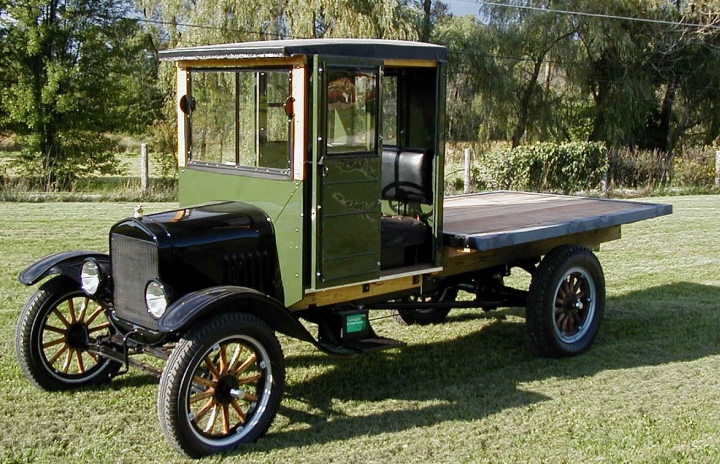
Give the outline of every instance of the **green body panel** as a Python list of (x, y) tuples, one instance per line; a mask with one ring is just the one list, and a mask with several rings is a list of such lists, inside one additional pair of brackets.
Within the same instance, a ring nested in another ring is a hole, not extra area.
[(365, 156), (356, 155), (349, 157), (327, 157), (324, 161), (328, 173), (322, 182), (320, 218), (322, 246), (320, 252), (321, 282), (325, 286), (377, 278), (380, 270), (380, 205), (378, 199), (380, 195), (380, 158), (374, 154)]
[(218, 171), (214, 172), (187, 168), (181, 169), (179, 199), (180, 207), (215, 201), (237, 201), (251, 204), (263, 210), (272, 220), (274, 227), (285, 300), (285, 305), (290, 306), (303, 298), (303, 252), (303, 183), (287, 179), (278, 179), (246, 176)]
[[(312, 257), (312, 286), (317, 289), (377, 279), (380, 274), (380, 227), (381, 167), (380, 146), (376, 130), (375, 151), (370, 153), (359, 153), (336, 155), (327, 153), (328, 119), (332, 118), (335, 126), (343, 127), (343, 115), (337, 111), (327, 114), (327, 68), (334, 67), (352, 69), (360, 65), (364, 68), (375, 67), (379, 76), (381, 62), (377, 60), (327, 59), (315, 56), (313, 61), (312, 86), (312, 159), (314, 167), (312, 206), (313, 204), (311, 249)], [(365, 124), (379, 127), (379, 121), (369, 119)]]

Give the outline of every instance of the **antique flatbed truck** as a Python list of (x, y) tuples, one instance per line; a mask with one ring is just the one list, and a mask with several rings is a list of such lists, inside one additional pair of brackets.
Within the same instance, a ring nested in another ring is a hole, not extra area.
[[(446, 49), (436, 45), (393, 41), (344, 39), (271, 41), (178, 49), (162, 52), (162, 58), (177, 63), (178, 146), (180, 171), (179, 210), (143, 216), (141, 210), (110, 228), (108, 254), (86, 251), (63, 252), (42, 259), (20, 274), (21, 283), (32, 286), (47, 278), (25, 306), (18, 321), (16, 348), (19, 365), (29, 381), (46, 390), (68, 389), (106, 381), (133, 365), (153, 369), (135, 355), (150, 354), (166, 360), (160, 375), (158, 410), (163, 431), (174, 448), (193, 457), (226, 450), (254, 440), (266, 432), (278, 411), (285, 384), (284, 360), (276, 331), (312, 344), (323, 352), (347, 355), (402, 346), (401, 342), (376, 334), (367, 315), (370, 310), (391, 310), (401, 323), (440, 323), (452, 308), (525, 307), (531, 350), (542, 356), (570, 356), (586, 351), (595, 340), (606, 303), (603, 270), (591, 249), (620, 237), (620, 225), (671, 213), (670, 206), (531, 193), (497, 192), (443, 198)], [(508, 288), (503, 280), (514, 267), (532, 274), (529, 290)], [(456, 300), (459, 290), (471, 295), (470, 300)]]

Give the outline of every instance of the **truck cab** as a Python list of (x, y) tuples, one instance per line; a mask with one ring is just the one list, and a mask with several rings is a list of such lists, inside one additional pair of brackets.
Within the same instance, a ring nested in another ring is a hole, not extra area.
[(440, 46), (396, 41), (325, 39), (250, 43), (194, 48), (165, 52), (162, 58), (176, 61), (178, 72), (177, 94), (181, 207), (219, 200), (239, 201), (260, 207), (272, 222), (277, 240), (284, 302), (288, 307), (302, 307), (307, 294), (351, 284), (382, 281), (398, 275), (421, 275), (442, 267), (443, 127), (446, 49)]

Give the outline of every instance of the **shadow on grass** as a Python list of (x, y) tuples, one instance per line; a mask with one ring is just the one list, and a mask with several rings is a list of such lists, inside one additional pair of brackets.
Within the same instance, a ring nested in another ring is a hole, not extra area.
[[(262, 450), (332, 442), (370, 434), (374, 435), (428, 426), (449, 421), (473, 421), (510, 408), (527, 407), (549, 399), (543, 395), (518, 389), (519, 384), (551, 378), (578, 378), (594, 375), (605, 370), (625, 369), (693, 360), (720, 353), (720, 316), (717, 310), (720, 288), (690, 283), (679, 283), (649, 289), (608, 299), (605, 319), (593, 348), (582, 356), (564, 359), (540, 359), (532, 356), (527, 346), (524, 324), (488, 313), (463, 313), (449, 319), (445, 325), (472, 323), (473, 318), (484, 325), (479, 331), (464, 330), (460, 336), (433, 343), (411, 343), (407, 348), (345, 359), (319, 354), (290, 356), (287, 361), (289, 370), (321, 368), (326, 372), (288, 385), (285, 404), (299, 402), (306, 404), (311, 413), (285, 406), (279, 412), (293, 423), (307, 424), (302, 430), (279, 430), (256, 446)], [(402, 410), (367, 408), (367, 414), (356, 413), (346, 414), (335, 399), (370, 403), (391, 400), (418, 402), (409, 408), (405, 404)], [(430, 334), (434, 327), (416, 328), (398, 328), (394, 335), (401, 338), (403, 331), (424, 331), (420, 335)], [(513, 310), (508, 314), (523, 314), (520, 310)]]

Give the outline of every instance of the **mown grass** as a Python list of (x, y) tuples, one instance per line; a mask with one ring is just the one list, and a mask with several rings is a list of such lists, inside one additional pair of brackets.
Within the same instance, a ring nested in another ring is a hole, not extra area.
[[(374, 321), (377, 331), (409, 342), (406, 348), (351, 358), (333, 358), (292, 340), (282, 338), (288, 366), (287, 392), (279, 415), (265, 438), (230, 456), (209, 457), (199, 462), (339, 463), (496, 462), (720, 462), (720, 324), (720, 251), (720, 196), (700, 196), (656, 199), (674, 204), (674, 215), (623, 227), (624, 239), (606, 244), (598, 254), (605, 269), (608, 288), (607, 313), (597, 343), (588, 353), (572, 359), (550, 360), (533, 358), (528, 351), (522, 309), (508, 309), (487, 313), (454, 310), (446, 324), (427, 327), (400, 327), (387, 318)], [(0, 230), (0, 255), (5, 263), (0, 273), (0, 426), (0, 462), (185, 462), (165, 443), (156, 417), (156, 380), (136, 370), (104, 387), (69, 393), (48, 393), (35, 389), (21, 376), (14, 357), (14, 328), (19, 309), (33, 291), (18, 284), (15, 278), (25, 265), (46, 254), (66, 249), (107, 249), (107, 227), (132, 212), (132, 203), (0, 203), (0, 213), (5, 219)], [(145, 211), (163, 210), (172, 204), (150, 204)]]

